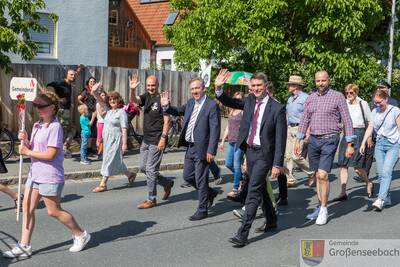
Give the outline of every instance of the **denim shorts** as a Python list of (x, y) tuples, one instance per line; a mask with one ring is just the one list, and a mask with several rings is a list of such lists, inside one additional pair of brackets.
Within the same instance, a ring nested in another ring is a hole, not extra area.
[(323, 170), (329, 173), (331, 171), (336, 152), (339, 143), (340, 137), (338, 134), (332, 136), (328, 138), (318, 138), (312, 135), (311, 135), (308, 146), (308, 154), (310, 166), (310, 171), (315, 171), (319, 169)]
[(43, 183), (38, 183), (33, 181), (29, 178), (28, 178), (25, 185), (26, 188), (30, 188), (37, 189), (39, 190), (39, 194), (43, 196), (61, 196), (64, 185), (64, 183), (55, 184)]

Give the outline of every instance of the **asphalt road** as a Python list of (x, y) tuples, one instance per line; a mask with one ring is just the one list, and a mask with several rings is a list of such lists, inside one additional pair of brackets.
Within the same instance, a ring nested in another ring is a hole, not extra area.
[[(393, 206), (381, 212), (370, 211), (369, 206), (372, 201), (367, 199), (364, 185), (355, 182), (350, 178), (348, 192), (350, 199), (344, 202), (330, 204), (328, 208), (330, 215), (328, 224), (324, 226), (317, 226), (303, 219), (313, 208), (317, 202), (314, 190), (304, 186), (305, 179), (301, 172), (297, 174), (301, 181), (299, 187), (289, 190), (289, 206), (280, 209), (278, 231), (259, 235), (252, 231), (264, 221), (260, 218), (256, 220), (250, 235), (250, 244), (242, 249), (235, 248), (226, 240), (234, 235), (241, 223), (232, 214), (232, 210), (241, 206), (226, 199), (226, 193), (230, 191), (232, 184), (227, 170), (223, 169), (224, 184), (216, 186), (221, 192), (209, 213), (209, 218), (196, 222), (189, 221), (188, 216), (192, 215), (197, 205), (197, 193), (189, 189), (183, 189), (178, 186), (182, 182), (181, 171), (164, 172), (164, 176), (173, 177), (176, 181), (171, 198), (165, 202), (160, 199), (157, 207), (149, 210), (137, 210), (136, 205), (146, 197), (145, 176), (139, 175), (133, 188), (127, 188), (125, 179), (117, 177), (109, 182), (109, 191), (99, 194), (90, 193), (99, 180), (68, 181), (64, 190), (63, 207), (72, 213), (82, 227), (92, 234), (92, 240), (84, 251), (72, 254), (68, 250), (72, 243), (69, 231), (59, 223), (47, 215), (45, 208), (41, 207), (36, 212), (36, 227), (32, 241), (34, 255), (30, 258), (17, 261), (0, 258), (0, 266), (135, 266), (299, 266), (299, 239), (357, 238), (376, 239), (399, 238), (400, 204), (400, 179), (394, 180), (392, 184), (392, 196)], [(4, 251), (18, 240), (20, 232), (20, 223), (16, 223), (12, 202), (2, 193), (0, 199), (0, 251)], [(336, 168), (331, 177), (331, 199), (337, 195), (339, 188)], [(394, 177), (398, 177), (400, 173), (397, 167)], [(159, 186), (159, 196), (164, 191)]]

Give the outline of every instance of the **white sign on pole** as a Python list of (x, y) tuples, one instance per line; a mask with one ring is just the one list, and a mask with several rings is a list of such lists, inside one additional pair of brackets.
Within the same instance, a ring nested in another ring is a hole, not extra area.
[(36, 96), (37, 90), (37, 86), (38, 82), (35, 78), (21, 77), (14, 77), (11, 79), (10, 86), (10, 95), (11, 99), (16, 100), (17, 100), (17, 95), (21, 94), (25, 94), (25, 100), (28, 101), (33, 101)]
[[(23, 94), (24, 94), (25, 101), (32, 101), (35, 99), (37, 91), (37, 81), (35, 78), (23, 77), (12, 77), (10, 84), (10, 97), (14, 100), (18, 100), (17, 96)], [(21, 197), (22, 172), (23, 158), (21, 154), (20, 156), (19, 169), (18, 189), (17, 210), (16, 219), (18, 222), (20, 217)], [(18, 111), (19, 121), (19, 129), (21, 132), (25, 132), (25, 107), (19, 107), (19, 113)], [(21, 142), (22, 147), (24, 142)]]
[(205, 86), (205, 87), (209, 87), (210, 86), (211, 78), (211, 72), (212, 64), (209, 64), (201, 73), (200, 75), (204, 82)]

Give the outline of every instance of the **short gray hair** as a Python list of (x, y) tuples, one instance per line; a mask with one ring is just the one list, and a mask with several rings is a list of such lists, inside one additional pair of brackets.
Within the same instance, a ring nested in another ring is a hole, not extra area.
[(204, 80), (200, 77), (196, 77), (192, 78), (189, 82), (189, 85), (196, 81), (200, 81), (202, 85), (203, 89), (205, 86)]
[(266, 84), (270, 83), (268, 81), (267, 75), (266, 74), (262, 72), (258, 72), (258, 73), (253, 74), (251, 78), (251, 80), (254, 79), (261, 80)]

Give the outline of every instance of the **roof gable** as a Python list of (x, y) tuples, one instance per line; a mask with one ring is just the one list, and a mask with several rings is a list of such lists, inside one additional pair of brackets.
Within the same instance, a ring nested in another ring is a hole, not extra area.
[(152, 40), (156, 41), (156, 45), (165, 45), (169, 44), (165, 37), (163, 30), (164, 23), (170, 12), (170, 5), (169, 1), (164, 2), (146, 3), (141, 5), (140, 0), (126, 0), (150, 36)]

